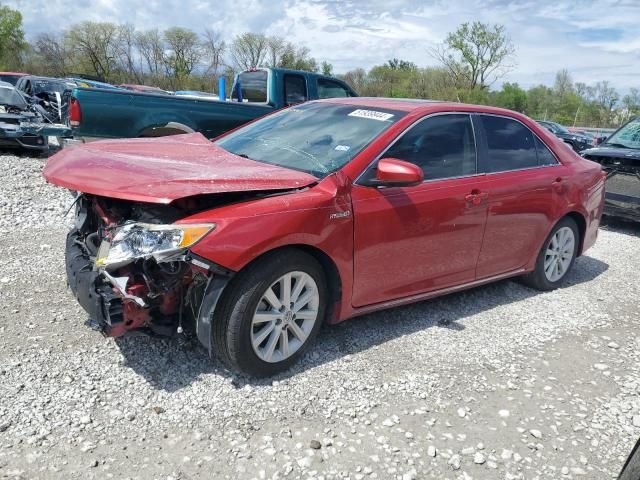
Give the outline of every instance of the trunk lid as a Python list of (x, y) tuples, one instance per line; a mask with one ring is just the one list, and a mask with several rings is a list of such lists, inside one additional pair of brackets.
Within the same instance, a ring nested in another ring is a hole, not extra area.
[(200, 195), (230, 192), (282, 190), (300, 188), (316, 182), (318, 178), (306, 173), (258, 162), (235, 155), (213, 144), (199, 133), (148, 139), (112, 140), (94, 142), (65, 149), (50, 158), (43, 172), (45, 179), (50, 183), (73, 190), (95, 195), (134, 201), (168, 204), (177, 199)]

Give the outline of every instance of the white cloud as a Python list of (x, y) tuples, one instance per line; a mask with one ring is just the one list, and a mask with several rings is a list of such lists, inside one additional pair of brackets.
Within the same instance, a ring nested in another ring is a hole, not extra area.
[(504, 80), (518, 82), (525, 87), (540, 83), (552, 83), (556, 71), (566, 67), (576, 80), (591, 83), (605, 79), (624, 91), (638, 85), (640, 58), (640, 2), (636, 0), (607, 0), (574, 2), (570, 0), (465, 0), (461, 1), (425, 0), (220, 0), (213, 2), (202, 0), (7, 0), (6, 4), (22, 11), (27, 34), (63, 29), (81, 20), (128, 22), (141, 29), (183, 26), (200, 32), (207, 28), (218, 30), (228, 40), (245, 31), (257, 31), (280, 35), (295, 43), (307, 45), (315, 58), (333, 63), (337, 72), (359, 67), (368, 68), (394, 57), (406, 59), (421, 65), (432, 65), (436, 62), (428, 55), (427, 48), (439, 42), (462, 22), (475, 20), (504, 24), (517, 49), (517, 66)]

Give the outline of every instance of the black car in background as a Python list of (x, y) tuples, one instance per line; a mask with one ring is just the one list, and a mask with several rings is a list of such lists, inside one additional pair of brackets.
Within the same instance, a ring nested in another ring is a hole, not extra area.
[(621, 127), (597, 147), (582, 151), (581, 155), (585, 158), (600, 163), (608, 175), (606, 186), (605, 214), (634, 221), (640, 221), (640, 117), (636, 117)]
[(569, 132), (565, 127), (555, 122), (543, 120), (539, 120), (536, 122), (553, 133), (556, 136), (572, 147), (575, 152), (579, 152), (593, 146), (593, 139), (583, 135)]

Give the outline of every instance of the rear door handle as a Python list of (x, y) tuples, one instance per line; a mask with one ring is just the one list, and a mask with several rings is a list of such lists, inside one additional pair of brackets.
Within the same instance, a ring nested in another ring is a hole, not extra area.
[(552, 186), (558, 193), (562, 193), (564, 191), (564, 187), (563, 178), (559, 177), (552, 182)]
[(488, 193), (486, 192), (481, 192), (478, 190), (474, 189), (470, 194), (465, 195), (465, 201), (474, 204), (472, 205), (477, 205), (481, 204), (482, 200), (488, 198)]

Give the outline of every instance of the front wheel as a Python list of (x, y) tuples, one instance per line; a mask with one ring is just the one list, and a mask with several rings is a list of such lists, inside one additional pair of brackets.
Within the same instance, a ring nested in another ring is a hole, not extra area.
[(524, 276), (523, 281), (528, 285), (539, 290), (545, 291), (557, 289), (574, 264), (577, 255), (580, 237), (576, 222), (569, 217), (565, 217), (557, 223), (547, 238), (537, 258), (534, 271)]
[(324, 319), (327, 299), (327, 288), (323, 269), (315, 259), (303, 252), (291, 250), (269, 254), (240, 272), (230, 284), (214, 320), (214, 348), (223, 361), (232, 367), (253, 376), (268, 376), (287, 369), (305, 352), (317, 334)]

